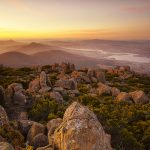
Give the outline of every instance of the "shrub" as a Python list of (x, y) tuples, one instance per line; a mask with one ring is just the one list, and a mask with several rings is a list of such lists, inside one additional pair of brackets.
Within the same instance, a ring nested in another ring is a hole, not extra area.
[(52, 118), (58, 117), (62, 117), (63, 114), (66, 108), (64, 105), (59, 103), (59, 104), (54, 100), (50, 98), (45, 98), (47, 99), (42, 98), (42, 99), (36, 101), (33, 105), (31, 109), (29, 114), (32, 119), (38, 121), (47, 121)]

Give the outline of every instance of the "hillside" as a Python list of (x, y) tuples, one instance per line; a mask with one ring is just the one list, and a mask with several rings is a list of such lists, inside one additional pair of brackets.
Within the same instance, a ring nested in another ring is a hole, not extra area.
[[(150, 143), (149, 145), (150, 134), (149, 130), (150, 124), (150, 77), (133, 72), (129, 66), (118, 66), (114, 68), (110, 68), (105, 70), (100, 68), (95, 69), (85, 68), (78, 70), (73, 63), (64, 63), (58, 64), (54, 63), (39, 67), (7, 68), (0, 65), (0, 136), (0, 140), (8, 143), (1, 142), (2, 145), (7, 144), (7, 146), (17, 149), (32, 149), (39, 150), (39, 148), (43, 150), (52, 150), (56, 149), (61, 150), (64, 145), (67, 150), (74, 148), (76, 144), (80, 150), (92, 150), (88, 147), (96, 147), (97, 150), (110, 150), (114, 149), (119, 150), (149, 150)], [(14, 54), (23, 57), (22, 55), (14, 52)]]

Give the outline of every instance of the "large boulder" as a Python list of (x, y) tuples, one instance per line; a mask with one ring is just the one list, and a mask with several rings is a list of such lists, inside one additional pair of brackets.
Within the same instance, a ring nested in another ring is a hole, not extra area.
[(3, 87), (1, 85), (0, 88), (0, 105), (4, 106), (5, 104), (5, 91)]
[(55, 131), (54, 136), (54, 148), (62, 150), (112, 150), (110, 142), (110, 135), (106, 134), (102, 126), (98, 120), (94, 113), (87, 108), (76, 102), (73, 102), (66, 111), (63, 118), (63, 122), (60, 125)]
[(98, 94), (103, 95), (110, 95), (111, 93), (111, 87), (109, 87), (109, 86), (102, 83), (99, 83), (98, 85), (97, 92), (98, 90)]
[(50, 91), (48, 90), (52, 90), (50, 89), (52, 88), (47, 85), (47, 81), (48, 81), (46, 73), (43, 71), (42, 71), (40, 75), (40, 85), (41, 89), (39, 91), (40, 93), (44, 93)]
[(28, 91), (31, 92), (37, 92), (44, 93), (49, 91), (50, 89), (51, 91), (51, 83), (47, 76), (47, 74), (43, 71), (39, 74), (41, 75), (29, 83), (29, 86)]
[(128, 93), (124, 92), (120, 92), (116, 98), (117, 101), (129, 101), (127, 102), (131, 101), (131, 97)]
[(77, 88), (77, 84), (75, 80), (73, 79), (61, 79), (57, 81), (55, 85), (57, 87), (61, 87), (67, 90), (75, 90)]
[(34, 122), (29, 131), (27, 137), (27, 139), (31, 145), (33, 142), (34, 137), (40, 133), (44, 133), (43, 134), (45, 133), (45, 126), (39, 123)]
[(27, 101), (25, 91), (23, 88), (22, 84), (18, 83), (13, 83), (9, 85), (7, 89), (9, 97), (10, 97), (11, 101), (11, 103), (19, 105), (24, 105)]
[(0, 108), (0, 127), (6, 124), (6, 125), (9, 124), (8, 116), (7, 115), (5, 110), (1, 105)]
[(150, 102), (150, 100), (149, 99), (143, 91), (133, 91), (135, 92), (131, 92), (129, 93), (134, 102), (135, 103), (139, 103), (144, 104), (148, 102)]
[(6, 142), (0, 142), (0, 150), (14, 150), (13, 146), (10, 144)]
[(48, 140), (47, 136), (42, 133), (40, 133), (36, 135), (33, 139), (33, 143), (31, 144), (35, 147), (34, 148), (42, 147), (48, 145)]

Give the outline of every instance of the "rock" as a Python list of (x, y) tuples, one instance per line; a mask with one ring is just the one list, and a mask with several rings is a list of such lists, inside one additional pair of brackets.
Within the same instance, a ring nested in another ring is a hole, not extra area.
[(63, 103), (64, 100), (63, 99), (62, 95), (58, 92), (50, 92), (50, 97), (56, 100), (57, 102), (62, 103)]
[(119, 96), (117, 95), (121, 92), (120, 91), (118, 88), (114, 87), (112, 87), (111, 90), (112, 96), (116, 96), (114, 97)]
[(29, 89), (27, 89), (31, 92), (38, 92), (40, 89), (40, 78), (39, 77), (35, 79), (29, 83)]
[(96, 71), (95, 72), (95, 77), (97, 78), (98, 82), (105, 83), (106, 82), (104, 73), (98, 70)]
[(50, 145), (53, 145), (53, 141), (54, 139), (53, 135), (56, 128), (62, 123), (62, 119), (60, 118), (56, 118), (58, 119), (54, 119), (50, 120), (47, 124), (48, 134), (48, 140)]
[(28, 139), (29, 143), (33, 143), (33, 138), (40, 133), (43, 133), (44, 135), (45, 131), (45, 126), (39, 123), (34, 122), (29, 131), (27, 137), (27, 141)]
[(18, 118), (18, 120), (28, 120), (28, 113), (26, 112), (21, 112)]
[(26, 120), (18, 120), (18, 128), (21, 133), (26, 137), (30, 129), (33, 124), (34, 123), (36, 123), (34, 121)]
[(4, 106), (5, 104), (5, 91), (3, 87), (1, 85), (0, 88), (0, 105)]
[(129, 94), (125, 92), (121, 92), (121, 94), (120, 92), (116, 98), (117, 101), (131, 101), (131, 98)]
[[(87, 75), (92, 81), (93, 82), (98, 82), (105, 83), (106, 82), (104, 73), (102, 72), (98, 69), (88, 69)], [(95, 80), (96, 77), (97, 80)]]
[(91, 81), (94, 83), (97, 83), (98, 81), (96, 77), (91, 77)]
[(57, 81), (55, 85), (57, 87), (62, 87), (63, 89), (70, 90), (75, 90), (77, 88), (77, 84), (75, 80), (73, 79), (61, 79)]
[(66, 63), (62, 63), (61, 66), (62, 70), (66, 73), (69, 73), (75, 70), (75, 65), (74, 64)]
[(25, 105), (26, 101), (27, 102), (26, 98), (25, 91), (23, 88), (22, 84), (18, 83), (13, 83), (9, 85), (7, 89), (8, 93), (9, 97), (10, 95), (11, 101), (12, 103), (18, 105)]
[(80, 95), (80, 92), (77, 90), (68, 90), (67, 92), (69, 96), (76, 97)]
[(58, 119), (53, 119), (48, 122), (47, 125), (47, 130), (48, 130), (50, 134), (53, 134), (56, 128), (62, 123), (62, 119), (60, 118), (56, 118)]
[(44, 147), (40, 147), (35, 150), (54, 150), (51, 145), (48, 145)]
[(99, 122), (97, 118), (94, 113), (87, 108), (76, 102), (74, 102), (68, 107), (65, 113), (63, 118), (63, 122), (60, 125), (55, 131), (54, 136), (54, 148), (62, 150), (112, 150), (110, 142), (110, 135), (106, 134), (102, 126)]
[(109, 68), (105, 71), (107, 71), (107, 73), (112, 74), (114, 74), (114, 72), (113, 68)]
[(6, 142), (6, 139), (4, 138), (0, 135), (0, 142)]
[(48, 145), (48, 140), (47, 136), (42, 133), (40, 133), (36, 135), (33, 139), (33, 143), (31, 144), (35, 147), (34, 148), (42, 147)]
[(129, 93), (132, 98), (134, 102), (135, 103), (139, 103), (144, 104), (148, 102), (150, 102), (150, 100), (149, 99), (143, 91), (133, 91), (135, 92), (131, 92)]
[(53, 90), (55, 92), (60, 92), (58, 93), (62, 94), (64, 93), (64, 89), (61, 87), (54, 87)]
[(78, 83), (91, 83), (91, 81), (89, 77), (87, 76), (85, 72), (74, 71), (73, 73), (72, 71), (71, 77), (75, 79)]
[(0, 127), (1, 127), (6, 124), (7, 126), (9, 123), (9, 122), (7, 114), (5, 110), (1, 105), (0, 107)]
[(50, 89), (51, 91), (51, 87), (47, 86), (47, 79), (48, 81), (47, 76), (46, 74), (43, 70), (40, 75), (40, 85), (41, 89), (39, 91), (40, 93), (44, 93), (49, 91)]
[(98, 86), (97, 90), (100, 95), (107, 94), (105, 95), (110, 95), (111, 93), (111, 87), (109, 87), (109, 86), (102, 83), (99, 83)]
[(0, 142), (0, 150), (14, 150), (13, 146), (10, 144), (6, 142)]

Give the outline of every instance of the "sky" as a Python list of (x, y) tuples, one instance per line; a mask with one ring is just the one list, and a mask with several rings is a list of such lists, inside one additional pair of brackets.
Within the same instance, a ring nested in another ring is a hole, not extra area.
[(43, 39), (106, 39), (145, 40), (150, 40), (150, 0), (0, 0), (0, 39), (28, 39), (32, 38)]

